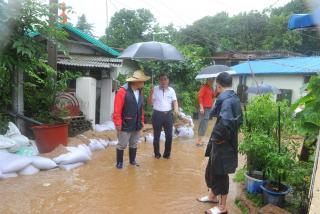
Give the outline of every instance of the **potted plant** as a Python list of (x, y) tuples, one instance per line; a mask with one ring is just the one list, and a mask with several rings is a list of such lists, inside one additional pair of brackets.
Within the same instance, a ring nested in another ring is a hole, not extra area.
[(60, 144), (67, 145), (68, 133), (68, 124), (65, 123), (59, 118), (68, 114), (67, 110), (56, 111), (54, 107), (56, 102), (56, 96), (67, 89), (69, 81), (79, 76), (79, 74), (66, 71), (62, 73), (58, 73), (46, 64), (41, 64), (41, 71), (28, 78), (25, 85), (26, 97), (26, 114), (27, 114), (43, 124), (32, 127), (38, 148), (40, 153), (46, 153), (51, 151)]
[(245, 108), (245, 124), (242, 129), (244, 135), (244, 139), (239, 148), (239, 153), (246, 155), (247, 159), (247, 171), (245, 175), (246, 181), (246, 188), (248, 192), (253, 194), (261, 192), (260, 186), (265, 179), (265, 169), (267, 164), (266, 159), (267, 154), (273, 150), (276, 145), (272, 139), (274, 138), (274, 130), (276, 126), (276, 103), (272, 99), (272, 97), (269, 93), (264, 95), (258, 96), (252, 99)]
[(245, 154), (247, 157), (247, 171), (245, 174), (245, 181), (247, 192), (254, 194), (261, 192), (260, 185), (264, 182), (265, 178), (265, 170), (267, 163), (266, 157), (270, 151), (274, 148), (275, 144), (269, 136), (265, 134), (257, 132), (253, 132), (247, 133), (245, 130), (244, 134), (245, 136), (243, 142), (239, 145), (239, 150), (241, 154)]
[(286, 146), (283, 147), (281, 152), (277, 151), (272, 152), (267, 155), (267, 159), (266, 174), (269, 180), (265, 181), (261, 186), (263, 192), (264, 204), (273, 204), (280, 207), (284, 207), (285, 197), (291, 190), (289, 186), (284, 184), (287, 180), (289, 174), (294, 164), (295, 153)]

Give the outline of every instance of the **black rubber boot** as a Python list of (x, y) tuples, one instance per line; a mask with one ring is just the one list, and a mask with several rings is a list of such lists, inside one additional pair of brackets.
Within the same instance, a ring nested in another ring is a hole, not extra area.
[(123, 167), (123, 158), (124, 150), (122, 150), (116, 149), (116, 157), (117, 161), (116, 166), (118, 169), (122, 169)]
[(137, 148), (129, 148), (129, 160), (131, 165), (139, 166), (139, 165), (136, 161), (136, 156)]

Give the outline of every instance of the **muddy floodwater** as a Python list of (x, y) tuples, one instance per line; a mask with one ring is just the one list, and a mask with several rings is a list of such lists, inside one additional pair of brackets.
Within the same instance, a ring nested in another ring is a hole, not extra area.
[[(205, 146), (199, 148), (195, 146), (194, 139), (180, 139), (174, 139), (171, 159), (154, 159), (152, 145), (145, 142), (139, 144), (137, 157), (140, 167), (133, 167), (128, 164), (128, 151), (125, 152), (125, 167), (121, 170), (115, 169), (115, 147), (109, 147), (105, 150), (93, 153), (92, 160), (85, 165), (70, 172), (60, 170), (44, 171), (32, 176), (20, 176), (16, 178), (0, 181), (1, 188), (0, 197), (1, 203), (0, 210), (1, 214), (21, 213), (25, 214), (30, 213), (34, 214), (39, 213), (66, 213), (70, 214), (83, 213), (109, 213), (139, 214), (148, 213), (156, 214), (173, 213), (201, 213), (210, 208), (210, 204), (203, 204), (196, 201), (197, 197), (207, 194), (207, 190), (204, 179), (204, 171), (207, 160), (204, 156)], [(240, 192), (239, 186), (230, 179), (229, 213), (240, 213), (233, 203), (234, 199)], [(160, 149), (163, 149), (163, 142)]]

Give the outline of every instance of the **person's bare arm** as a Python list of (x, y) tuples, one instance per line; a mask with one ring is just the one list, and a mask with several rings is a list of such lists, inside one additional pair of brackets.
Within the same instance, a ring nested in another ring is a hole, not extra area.
[(174, 112), (176, 114), (180, 113), (179, 112), (178, 102), (176, 99), (174, 102), (173, 100)]
[(147, 99), (147, 103), (150, 105), (153, 105), (153, 89), (154, 91), (153, 86), (150, 91), (149, 95)]

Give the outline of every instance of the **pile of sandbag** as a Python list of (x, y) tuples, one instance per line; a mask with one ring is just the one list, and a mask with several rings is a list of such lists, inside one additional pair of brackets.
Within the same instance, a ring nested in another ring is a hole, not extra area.
[(58, 165), (53, 161), (51, 159), (38, 156), (36, 156), (28, 157), (10, 153), (6, 150), (0, 150), (0, 179), (4, 179), (13, 177), (17, 177), (19, 175), (31, 175), (36, 174), (41, 170), (49, 170), (54, 168)]
[(95, 131), (100, 132), (107, 131), (111, 131), (115, 130), (115, 126), (113, 122), (114, 121), (107, 121), (101, 124), (96, 124), (95, 127)]
[(195, 137), (194, 136), (194, 132), (193, 127), (194, 129), (194, 124), (191, 116), (190, 115), (186, 115), (180, 107), (179, 116), (179, 123), (177, 124), (175, 124), (175, 131), (178, 137), (189, 138)]
[(8, 124), (8, 130), (4, 135), (0, 135), (0, 149), (4, 149), (10, 152), (30, 156), (39, 154), (36, 146), (34, 141), (29, 140), (28, 138), (21, 134), (20, 130), (17, 127), (14, 123), (10, 122)]

